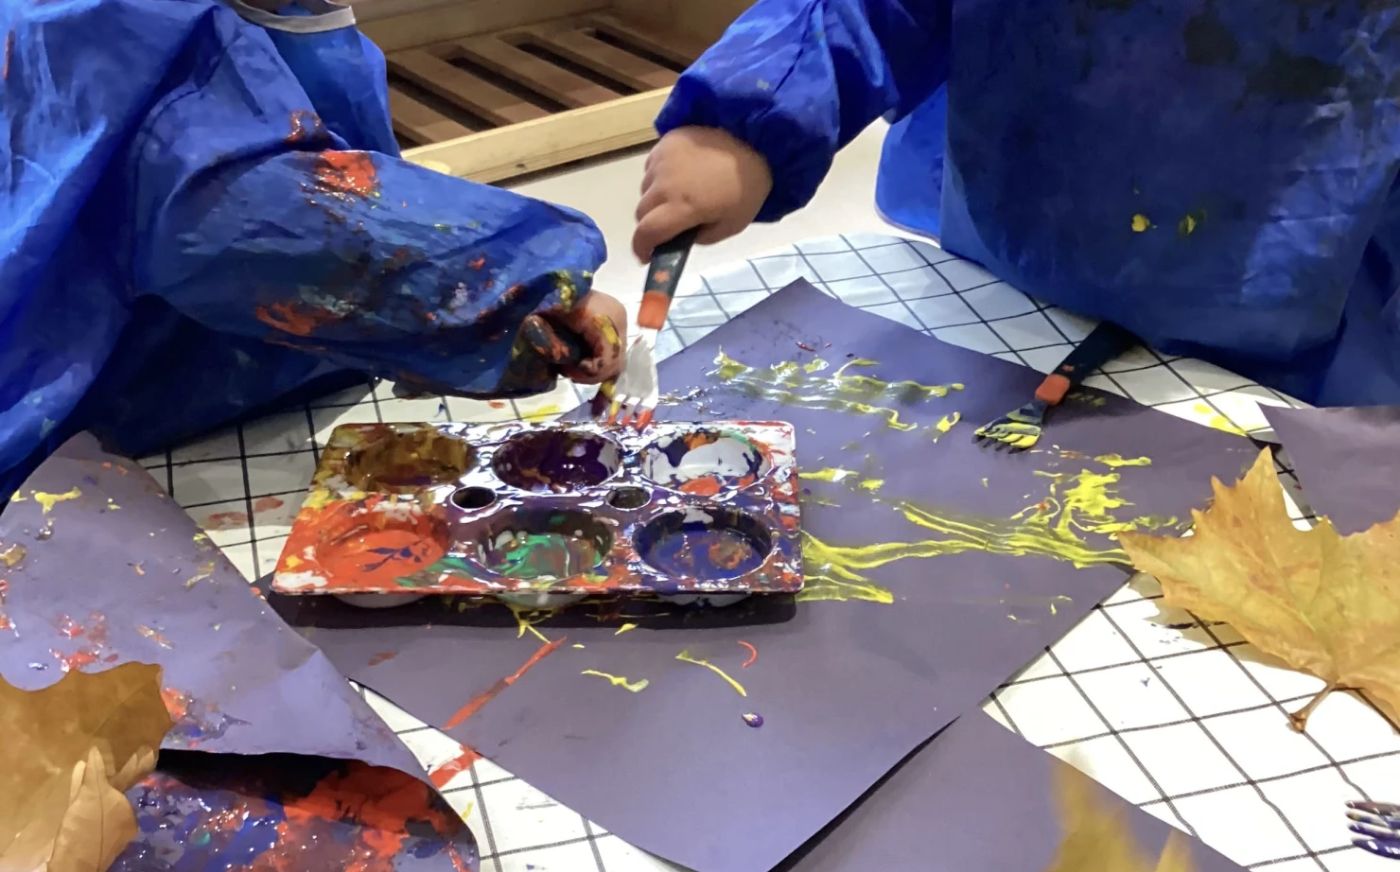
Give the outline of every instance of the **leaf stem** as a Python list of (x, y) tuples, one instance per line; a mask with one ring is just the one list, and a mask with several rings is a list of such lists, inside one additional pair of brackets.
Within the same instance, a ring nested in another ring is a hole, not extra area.
[(1330, 693), (1339, 688), (1339, 683), (1334, 681), (1329, 683), (1305, 705), (1299, 710), (1288, 715), (1290, 726), (1299, 733), (1305, 732), (1308, 720), (1313, 712)]

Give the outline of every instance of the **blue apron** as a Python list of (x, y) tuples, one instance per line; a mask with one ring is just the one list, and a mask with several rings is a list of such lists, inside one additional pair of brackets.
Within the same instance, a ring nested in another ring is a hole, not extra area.
[(759, 0), (686, 75), (659, 118), (662, 131), (686, 124), (717, 125), (755, 146), (768, 159), (777, 183), (760, 218), (775, 219), (807, 202), (837, 149), (878, 116), (896, 120), (885, 145), (877, 192), (878, 207), (894, 222), (940, 237), (946, 249), (977, 261), (1027, 293), (1089, 316), (1117, 321), (1167, 353), (1200, 356), (1319, 405), (1400, 403), (1400, 186), (1400, 4), (1355, 0), (1184, 0), (1174, 3), (1121, 0)]
[(0, 126), (0, 168), (7, 193), (0, 204), (0, 491), (8, 495), (35, 464), (71, 433), (90, 428), (116, 449), (138, 455), (367, 373), (402, 380), (429, 390), (471, 394), (516, 394), (548, 389), (552, 375), (520, 371), (511, 354), (520, 320), (532, 312), (570, 307), (585, 292), (605, 250), (596, 227), (576, 212), (437, 174), (400, 160), (390, 124), (383, 57), (355, 28), (350, 9), (312, 0), (276, 13), (198, 0), (0, 0)]

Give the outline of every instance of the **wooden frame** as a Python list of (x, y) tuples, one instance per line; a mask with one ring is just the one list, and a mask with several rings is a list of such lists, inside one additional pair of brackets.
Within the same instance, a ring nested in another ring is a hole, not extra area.
[(363, 30), (386, 54), (394, 126), (409, 159), (437, 170), (490, 183), (654, 140), (653, 122), (678, 74), (712, 42), (747, 3), (740, 0), (480, 0), (362, 0), (354, 5)]

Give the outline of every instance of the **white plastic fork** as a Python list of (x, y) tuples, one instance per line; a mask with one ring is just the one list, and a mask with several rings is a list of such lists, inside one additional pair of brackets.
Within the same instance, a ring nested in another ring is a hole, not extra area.
[(637, 321), (638, 331), (627, 352), (626, 365), (617, 380), (602, 384), (591, 408), (594, 417), (611, 424), (631, 425), (642, 431), (650, 422), (659, 401), (659, 385), (655, 349), (659, 332), (663, 327), (698, 229), (692, 229), (657, 247), (650, 260), (643, 297)]

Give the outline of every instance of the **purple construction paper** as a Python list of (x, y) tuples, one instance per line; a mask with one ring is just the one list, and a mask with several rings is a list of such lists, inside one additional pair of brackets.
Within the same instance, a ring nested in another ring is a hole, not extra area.
[[(706, 872), (770, 869), (828, 823), (916, 746), (950, 723), (1077, 622), (1127, 577), (1117, 563), (1079, 569), (1051, 557), (990, 553), (974, 549), (930, 559), (905, 559), (864, 571), (894, 602), (796, 602), (769, 598), (711, 611), (631, 604), (595, 611), (570, 611), (527, 629), (502, 608), (476, 609), (464, 600), (428, 600), (398, 609), (364, 612), (326, 598), (275, 598), (274, 605), (344, 670), (627, 840), (653, 853)], [(895, 510), (906, 501), (967, 521), (1008, 524), (1017, 512), (1056, 509), (1045, 473), (1120, 475), (1121, 516), (1185, 515), (1208, 498), (1210, 478), (1236, 476), (1255, 453), (1248, 441), (1185, 422), (1118, 398), (1092, 396), (1056, 411), (1042, 450), (1019, 455), (974, 446), (971, 428), (1025, 402), (1042, 377), (1024, 368), (942, 343), (900, 324), (848, 307), (801, 283), (785, 289), (662, 365), (663, 389), (686, 399), (661, 410), (670, 419), (773, 419), (793, 422), (804, 491), (803, 529), (830, 544), (855, 547), (932, 537)], [(885, 404), (899, 413), (895, 430), (886, 415), (834, 408), (819, 392), (789, 392), (815, 399), (795, 406), (752, 382), (722, 384), (712, 376), (720, 350), (760, 369), (788, 361), (819, 375), (865, 357), (879, 362), (858, 372), (892, 381), (966, 385), (939, 400), (913, 385), (895, 386)], [(1108, 467), (1092, 458), (1150, 456), (1153, 465)], [(819, 469), (850, 469), (853, 479), (820, 481)], [(964, 419), (940, 436), (936, 424), (956, 412)], [(807, 554), (809, 592), (818, 569)], [(1086, 533), (1102, 549), (1112, 542)]]
[[(964, 715), (901, 764), (828, 829), (780, 867), (783, 872), (855, 872), (859, 870), (919, 870), (923, 872), (967, 872), (972, 869), (1001, 872), (1044, 872), (1064, 836), (1056, 801), (1057, 773), (1070, 765), (1038, 749), (978, 710)], [(1174, 828), (1104, 789), (1105, 800), (1120, 809), (1143, 852), (1157, 857)], [(1242, 867), (1195, 840), (1190, 844), (1194, 872), (1242, 872)]]
[(222, 554), (144, 470), (128, 460), (104, 453), (92, 436), (77, 435), (30, 476), (0, 518), (0, 567), (5, 583), (0, 602), (0, 675), (13, 686), (32, 690), (55, 684), (67, 670), (100, 671), (130, 660), (161, 665), (166, 699), (177, 721), (162, 748), (236, 754), (295, 753), (361, 761), (422, 776), (421, 766), (322, 654), (284, 624)]
[(1283, 445), (1313, 510), (1330, 518), (1338, 530), (1346, 535), (1392, 519), (1400, 509), (1400, 424), (1400, 406), (1306, 409), (1264, 408), (1265, 414)]

